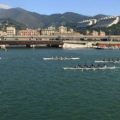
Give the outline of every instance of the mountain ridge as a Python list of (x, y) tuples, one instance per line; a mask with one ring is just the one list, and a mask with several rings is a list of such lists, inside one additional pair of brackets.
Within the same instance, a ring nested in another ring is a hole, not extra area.
[[(29, 28), (44, 28), (52, 25), (54, 26), (58, 26), (62, 25), (73, 24), (71, 23), (75, 24), (82, 20), (94, 18), (94, 16), (88, 16), (72, 12), (58, 13), (53, 14), (49, 15), (40, 14), (38, 13), (29, 11), (22, 8), (17, 7), (17, 8), (4, 9), (0, 9), (0, 17), (1, 19), (6, 18), (4, 19), (8, 18), (12, 19), (20, 23), (24, 24)], [(105, 15), (98, 16), (96, 15), (98, 19), (99, 16), (99, 18), (103, 16), (107, 16)]]

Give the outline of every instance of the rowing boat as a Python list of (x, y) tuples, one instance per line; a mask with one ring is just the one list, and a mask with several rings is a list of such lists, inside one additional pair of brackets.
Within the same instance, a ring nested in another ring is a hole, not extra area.
[(112, 61), (104, 60), (106, 61), (102, 60), (95, 60), (95, 63), (120, 63), (120, 59), (119, 61), (115, 60), (117, 61)]
[(48, 58), (43, 58), (43, 60), (79, 60), (81, 58), (77, 57), (52, 57)]
[(105, 67), (97, 67), (99, 68), (95, 67), (90, 67), (92, 68), (86, 67), (82, 67), (84, 68), (78, 67), (63, 67), (64, 70), (106, 70), (104, 69), (108, 70), (112, 69), (116, 69), (118, 67), (113, 66), (109, 67), (107, 66), (103, 66)]

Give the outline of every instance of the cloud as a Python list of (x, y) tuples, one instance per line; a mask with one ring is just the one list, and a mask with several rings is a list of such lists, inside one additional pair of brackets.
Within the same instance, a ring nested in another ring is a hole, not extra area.
[(10, 6), (6, 4), (1, 4), (0, 2), (0, 8), (5, 9), (7, 9), (12, 8)]

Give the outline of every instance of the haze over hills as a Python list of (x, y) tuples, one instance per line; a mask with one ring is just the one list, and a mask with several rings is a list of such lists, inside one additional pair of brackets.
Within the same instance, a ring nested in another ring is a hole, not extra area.
[(96, 18), (99, 19), (99, 18), (107, 16), (108, 15), (102, 15), (90, 16), (83, 15), (72, 12), (68, 12), (61, 14), (44, 15), (33, 12), (28, 11), (21, 8), (12, 8), (8, 9), (0, 9), (0, 19), (8, 19), (8, 18), (12, 20), (14, 20), (27, 26), (28, 27), (32, 28), (36, 28), (40, 27), (44, 28), (52, 25), (57, 26), (64, 25), (77, 24), (79, 21), (92, 18)]

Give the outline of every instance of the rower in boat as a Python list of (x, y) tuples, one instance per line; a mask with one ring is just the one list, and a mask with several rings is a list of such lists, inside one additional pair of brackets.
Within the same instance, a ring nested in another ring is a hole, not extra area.
[(106, 61), (105, 57), (102, 61)]
[(118, 58), (115, 60), (120, 61), (120, 59)]

